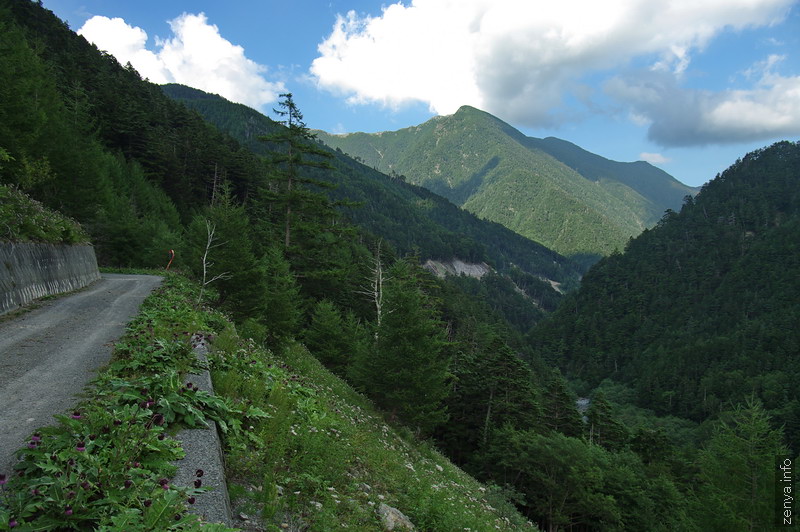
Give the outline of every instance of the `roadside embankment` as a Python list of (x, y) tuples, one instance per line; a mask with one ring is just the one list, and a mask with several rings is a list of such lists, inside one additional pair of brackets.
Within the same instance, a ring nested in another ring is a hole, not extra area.
[(34, 243), (0, 243), (0, 315), (16, 309), (37, 298), (58, 294), (82, 288), (100, 278), (94, 248), (90, 245), (61, 245)]

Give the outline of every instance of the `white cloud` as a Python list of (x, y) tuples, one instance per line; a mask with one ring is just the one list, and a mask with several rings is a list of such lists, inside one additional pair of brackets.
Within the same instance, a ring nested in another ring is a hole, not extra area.
[(206, 15), (185, 13), (169, 22), (173, 36), (167, 39), (156, 39), (157, 52), (146, 49), (148, 35), (143, 29), (128, 25), (123, 19), (95, 16), (88, 20), (78, 32), (91, 42), (115, 56), (123, 64), (129, 62), (145, 77), (156, 83), (179, 83), (224, 96), (230, 100), (258, 108), (277, 99), (277, 95), (286, 89), (282, 83), (267, 81), (264, 77), (267, 69), (246, 57), (243, 48), (230, 42), (221, 36), (216, 25), (209, 24)]
[(629, 0), (536, 2), (531, 0), (413, 0), (408, 4), (397, 3), (387, 6), (379, 17), (360, 16), (352, 12), (338, 18), (331, 34), (318, 46), (319, 56), (310, 67), (319, 87), (347, 96), (352, 103), (378, 103), (394, 107), (410, 102), (425, 102), (434, 113), (448, 114), (465, 104), (473, 105), (520, 125), (548, 126), (564, 119), (564, 98), (582, 91), (581, 79), (591, 73), (626, 65), (634, 58), (651, 58), (653, 68), (679, 77), (690, 65), (692, 55), (723, 30), (767, 25), (781, 19), (794, 0)]
[(631, 106), (635, 115), (649, 119), (648, 138), (662, 146), (680, 146), (748, 142), (800, 135), (800, 76), (783, 76), (773, 72), (772, 67), (780, 61), (780, 57), (771, 56), (747, 70), (745, 74), (752, 77), (760, 71), (760, 77), (752, 88), (744, 90), (729, 90), (717, 92), (683, 89), (672, 74), (660, 72), (640, 72), (633, 76), (612, 78), (605, 86), (607, 93)]
[(640, 160), (642, 160), (655, 165), (670, 163), (670, 159), (666, 157), (659, 153), (642, 152), (639, 156)]

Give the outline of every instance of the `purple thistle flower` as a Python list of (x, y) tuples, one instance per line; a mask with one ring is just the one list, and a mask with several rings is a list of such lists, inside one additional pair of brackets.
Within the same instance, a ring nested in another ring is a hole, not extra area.
[(191, 505), (192, 505), (196, 502), (196, 498), (192, 496), (187, 499), (187, 502)]
[(143, 502), (144, 506), (146, 507), (150, 507), (152, 504), (152, 500), (148, 499), (144, 501)]
[(131, 487), (133, 484), (133, 483), (130, 479), (126, 479), (124, 483), (124, 486), (126, 489)]
[(71, 418), (77, 420), (82, 418), (80, 417), (82, 417), (80, 412), (76, 410), (72, 413)]
[(74, 490), (70, 490), (66, 495), (67, 500), (68, 499), (71, 499), (75, 497), (76, 493)]
[(27, 446), (29, 449), (35, 449), (37, 446), (36, 442), (31, 441), (31, 442), (28, 443)]
[(18, 526), (18, 522), (14, 519), (11, 519), (8, 524), (9, 528), (13, 528), (17, 526)]
[(6, 484), (7, 480), (6, 474), (0, 474), (0, 485), (2, 485)]
[(65, 509), (64, 514), (68, 516), (70, 516), (73, 514), (73, 510), (71, 506), (66, 506)]
[(160, 433), (158, 436), (158, 439), (162, 441), (165, 439), (166, 435), (164, 433)]
[(81, 487), (85, 490), (88, 490), (91, 486), (89, 482), (87, 481), (85, 481), (81, 483)]
[(76, 449), (78, 452), (82, 452), (86, 449), (84, 441), (79, 441), (77, 444)]
[(198, 478), (203, 476), (204, 475), (204, 471), (202, 469), (198, 469), (195, 474)]
[(33, 442), (37, 442), (41, 441), (41, 435), (38, 433), (34, 433), (31, 438), (31, 439)]
[(168, 490), (170, 486), (169, 485), (168, 483), (164, 483), (166, 484), (162, 484), (161, 486), (163, 490)]
[(202, 480), (198, 478), (194, 480), (194, 487), (196, 488), (200, 488), (202, 484)]
[(164, 478), (160, 478), (162, 479), (159, 479), (158, 483), (163, 486), (163, 485), (168, 483), (168, 479)]

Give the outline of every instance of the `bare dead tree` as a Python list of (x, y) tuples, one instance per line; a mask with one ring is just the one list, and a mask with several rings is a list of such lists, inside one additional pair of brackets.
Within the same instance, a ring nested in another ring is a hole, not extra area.
[(203, 275), (200, 293), (197, 302), (197, 306), (201, 303), (205, 288), (209, 284), (218, 280), (231, 278), (230, 272), (224, 272), (216, 275), (209, 279), (208, 278), (210, 268), (214, 265), (209, 260), (209, 252), (214, 248), (224, 245), (224, 243), (216, 242), (215, 233), (216, 225), (206, 218), (205, 222), (207, 231), (207, 241), (202, 258), (202, 267)]
[(381, 257), (381, 239), (376, 244), (376, 250), (373, 263), (370, 269), (370, 275), (367, 279), (368, 284), (362, 289), (357, 292), (368, 297), (374, 303), (376, 310), (376, 323), (380, 328), (383, 310), (383, 284), (387, 279), (384, 274)]

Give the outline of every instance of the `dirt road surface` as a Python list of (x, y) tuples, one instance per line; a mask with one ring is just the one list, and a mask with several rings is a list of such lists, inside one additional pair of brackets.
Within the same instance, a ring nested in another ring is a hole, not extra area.
[(142, 301), (162, 280), (157, 276), (103, 274), (101, 279), (83, 291), (45, 303), (39, 308), (0, 324), (0, 473), (10, 473), (15, 460), (14, 455), (36, 428), (54, 423), (53, 414), (69, 412), (78, 401), (76, 396), (95, 375), (97, 369), (108, 363), (115, 341), (123, 334), (126, 324), (135, 316)]

